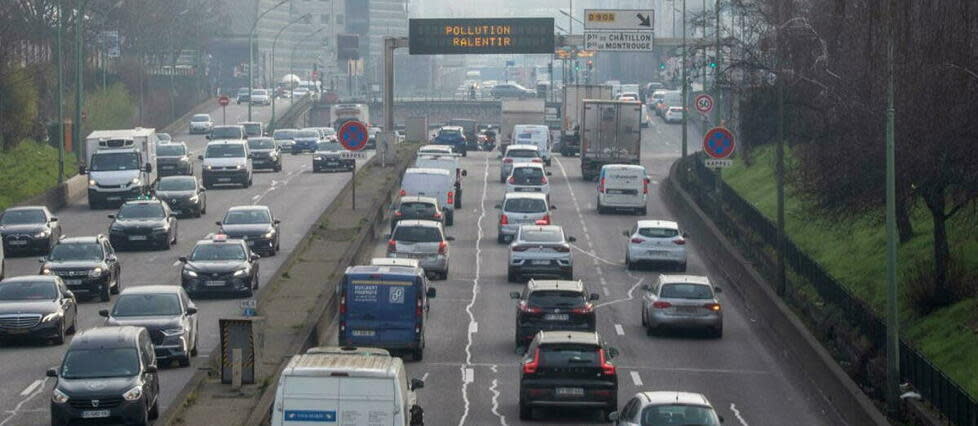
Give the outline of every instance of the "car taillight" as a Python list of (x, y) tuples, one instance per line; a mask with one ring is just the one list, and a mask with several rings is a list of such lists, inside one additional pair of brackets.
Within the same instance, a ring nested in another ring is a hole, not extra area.
[(418, 298), (416, 304), (416, 316), (419, 320), (419, 322), (423, 314), (423, 302), (421, 298)]
[(588, 303), (581, 307), (571, 309), (570, 313), (579, 314), (583, 314), (592, 313), (594, 310), (593, 304)]
[(685, 244), (685, 240), (682, 238), (678, 238), (672, 241), (672, 242), (677, 245), (683, 245)]
[(515, 178), (516, 177), (510, 176), (507, 181), (511, 184), (515, 184), (516, 183)]
[(721, 311), (721, 305), (716, 303), (708, 303), (710, 304), (705, 304), (704, 307), (709, 310), (714, 312), (718, 312)]
[(550, 225), (551, 223), (551, 219), (549, 214), (545, 214), (541, 220), (542, 221), (543, 221), (545, 225)]
[(446, 254), (448, 246), (447, 241), (443, 241), (439, 243), (438, 254), (442, 255)]
[(509, 158), (505, 158), (503, 161), (503, 163), (505, 163), (509, 164), (513, 163), (513, 159)]
[(504, 214), (500, 216), (500, 224), (502, 225), (506, 225), (509, 223), (507, 215)]
[(644, 194), (648, 194), (648, 186), (650, 182), (649, 179), (644, 179), (643, 182), (643, 192)]
[(664, 309), (668, 308), (672, 306), (669, 302), (659, 301), (657, 301), (652, 304), (653, 308), (660, 309)]
[(540, 184), (543, 185), (547, 184), (548, 182), (548, 180), (545, 176), (541, 178)]
[(543, 163), (543, 160), (539, 158), (535, 158), (530, 161), (533, 163)]
[(406, 190), (402, 189), (399, 191), (399, 195), (402, 196), (403, 196), (407, 195), (407, 194)]
[(526, 246), (515, 246), (511, 247), (511, 250), (517, 252), (521, 252), (525, 251), (530, 247)]
[(525, 302), (520, 302), (519, 307), (520, 311), (524, 313), (536, 314), (544, 312), (543, 311), (543, 309), (539, 307), (534, 307), (529, 305)]
[(447, 194), (447, 203), (451, 205), (452, 204), (454, 204), (454, 193), (453, 191), (449, 191)]
[(641, 238), (636, 238), (638, 237), (630, 239), (632, 240), (629, 241), (634, 244), (640, 244), (644, 242), (645, 240)]
[(597, 191), (600, 193), (604, 193), (605, 191), (605, 178), (601, 178), (598, 186)]
[(396, 251), (397, 244), (395, 240), (394, 241), (393, 239), (388, 241), (387, 251), (390, 253)]
[(346, 292), (344, 291), (341, 295), (340, 299), (339, 312), (341, 314), (345, 314), (347, 311), (347, 301)]
[(602, 370), (602, 374), (612, 376), (616, 375), (616, 368), (606, 357), (604, 349), (599, 349), (599, 361), (601, 365)]
[(403, 216), (403, 213), (399, 211), (395, 211), (394, 214), (395, 217), (399, 217)]
[(540, 353), (539, 348), (536, 348), (532, 360), (523, 364), (523, 374), (535, 374), (539, 366)]
[(570, 246), (568, 245), (561, 245), (554, 247), (554, 249), (555, 251), (563, 253), (570, 252)]
[(440, 213), (436, 213), (432, 216), (437, 219), (438, 219), (442, 218), (442, 214)]

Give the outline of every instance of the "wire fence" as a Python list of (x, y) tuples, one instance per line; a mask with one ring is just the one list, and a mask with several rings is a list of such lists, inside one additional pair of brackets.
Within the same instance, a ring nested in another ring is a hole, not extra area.
[[(777, 226), (704, 165), (702, 153), (688, 157), (678, 170), (685, 171), (676, 176), (681, 184), (704, 211), (709, 212), (718, 227), (734, 239), (746, 243), (741, 245), (746, 256), (758, 266), (762, 274), (769, 278), (776, 276), (775, 264), (770, 260), (771, 250), (777, 247), (778, 235)], [(785, 238), (785, 265), (802, 279), (809, 282), (824, 302), (838, 309), (849, 323), (857, 327), (879, 352), (884, 353), (886, 329), (885, 323), (868, 304), (852, 294), (847, 287), (833, 277), (816, 261), (799, 248), (790, 238)], [(909, 383), (950, 423), (961, 426), (978, 426), (978, 401), (913, 347), (900, 340), (900, 368), (903, 381)]]

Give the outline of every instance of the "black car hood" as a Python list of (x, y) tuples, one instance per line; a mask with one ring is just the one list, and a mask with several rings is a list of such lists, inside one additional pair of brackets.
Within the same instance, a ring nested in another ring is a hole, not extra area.
[(186, 264), (188, 269), (199, 272), (221, 273), (234, 271), (246, 267), (247, 263), (243, 261), (191, 261)]
[(130, 317), (111, 317), (106, 320), (105, 326), (139, 326), (147, 328), (149, 330), (155, 330), (175, 328), (182, 328), (179, 316), (134, 316)]
[(222, 225), (222, 232), (230, 236), (250, 235), (262, 235), (272, 230), (272, 226), (269, 224), (244, 224), (240, 225)]
[(156, 194), (157, 198), (162, 199), (189, 198), (196, 194), (196, 192), (192, 190), (186, 191), (157, 191)]
[[(138, 384), (138, 376), (129, 376), (127, 377), (99, 378), (85, 379), (73, 379), (59, 378), (57, 388), (73, 399), (119, 398), (124, 393)], [(91, 409), (97, 409), (96, 406)]]
[(52, 300), (42, 300), (24, 301), (0, 301), (0, 315), (9, 314), (41, 314), (42, 316), (57, 311), (60, 306)]
[(115, 220), (112, 225), (112, 227), (119, 228), (138, 228), (155, 227), (168, 224), (165, 218), (155, 218), (153, 219), (127, 220)]
[(6, 235), (9, 234), (33, 234), (45, 230), (46, 226), (43, 224), (25, 224), (21, 225), (4, 225), (0, 226), (0, 234)]
[(58, 270), (73, 269), (91, 269), (97, 267), (102, 267), (103, 269), (107, 266), (103, 262), (96, 260), (82, 260), (80, 261), (48, 261), (42, 266), (54, 271)]

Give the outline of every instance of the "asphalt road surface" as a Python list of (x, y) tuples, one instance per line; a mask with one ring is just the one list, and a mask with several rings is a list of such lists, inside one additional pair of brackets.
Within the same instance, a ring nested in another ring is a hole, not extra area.
[[(196, 241), (217, 230), (216, 223), (232, 205), (267, 204), (281, 221), (281, 251), (277, 256), (260, 259), (261, 285), (265, 284), (287, 255), (334, 198), (349, 178), (350, 173), (312, 174), (312, 156), (285, 154), (283, 171), (277, 173), (261, 171), (255, 173), (253, 187), (245, 189), (234, 187), (212, 189), (207, 192), (207, 214), (197, 219), (180, 219), (178, 227), (178, 244), (167, 251), (120, 251), (123, 288), (151, 284), (180, 284), (180, 266), (177, 257), (188, 255)], [(60, 364), (67, 345), (53, 346), (47, 343), (7, 342), (0, 346), (0, 426), (49, 424), (49, 400), (55, 379), (45, 377), (45, 371)], [(161, 369), (161, 410), (166, 409), (203, 360), (219, 343), (218, 318), (240, 315), (240, 299), (202, 299), (194, 301), (199, 310), (199, 347), (201, 356), (195, 358), (190, 368), (169, 367)], [(107, 233), (110, 221), (106, 216), (115, 210), (90, 210), (84, 198), (56, 213), (67, 236), (79, 236)], [(97, 315), (98, 310), (111, 308), (116, 296), (108, 303), (80, 299), (78, 327), (82, 330), (102, 325), (104, 319)], [(36, 257), (7, 258), (8, 276), (38, 274), (39, 266)], [(176, 141), (186, 141), (195, 155), (203, 150), (207, 142), (203, 135), (189, 135), (184, 131), (172, 135)], [(227, 107), (227, 124), (247, 121), (247, 106), (232, 104)], [(253, 107), (253, 119), (267, 122), (271, 114), (269, 106)], [(215, 109), (209, 112), (219, 125), (222, 120), (221, 109), (215, 103)], [(279, 100), (275, 111), (281, 115), (288, 107), (288, 100)], [(195, 165), (199, 176), (200, 167), (198, 160)]]
[[(647, 337), (640, 322), (640, 284), (650, 282), (657, 273), (651, 270), (627, 271), (624, 265), (625, 240), (620, 233), (641, 218), (632, 214), (598, 215), (595, 208), (595, 183), (581, 180), (578, 157), (556, 157), (551, 168), (551, 200), (558, 208), (553, 214), (555, 224), (562, 225), (567, 235), (578, 237), (574, 252), (575, 275), (602, 298), (597, 302), (598, 333), (612, 346), (618, 348), (619, 409), (638, 391), (677, 390), (705, 393), (729, 425), (804, 425), (843, 424), (824, 403), (820, 393), (801, 379), (791, 377), (791, 362), (783, 357), (776, 342), (765, 341), (758, 329), (761, 319), (753, 317), (733, 290), (720, 294), (725, 320), (723, 339), (717, 340), (698, 335), (670, 334), (665, 337)], [(446, 229), (454, 238), (449, 280), (432, 282), (439, 294), (432, 302), (426, 333), (427, 345), (423, 362), (407, 362), (409, 377), (424, 378), (427, 384), (418, 392), (428, 425), (509, 425), (518, 423), (519, 358), (513, 346), (515, 303), (508, 294), (523, 287), (506, 281), (507, 246), (496, 243), (498, 212), (494, 207), (504, 195), (504, 186), (497, 181), (499, 161), (494, 153), (471, 153), (462, 163), (469, 174), (464, 183), (463, 209), (456, 211), (455, 225)], [(657, 188), (681, 151), (681, 127), (655, 119), (651, 127), (643, 132), (643, 161), (652, 178), (647, 218), (671, 219)], [(596, 414), (583, 410), (540, 410), (535, 424), (600, 423)], [(708, 259), (699, 257), (694, 234), (691, 240), (687, 273), (716, 276)], [(690, 153), (701, 145), (700, 133), (690, 125)], [(384, 257), (384, 244), (377, 245), (375, 254)], [(728, 283), (714, 279), (719, 285), (729, 287)]]

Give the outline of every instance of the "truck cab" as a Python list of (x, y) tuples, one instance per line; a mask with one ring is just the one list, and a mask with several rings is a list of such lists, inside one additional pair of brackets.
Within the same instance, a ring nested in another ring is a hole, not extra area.
[(84, 156), (85, 162), (79, 166), (79, 174), (88, 174), (88, 201), (91, 208), (106, 208), (120, 205), (126, 201), (147, 195), (158, 177), (153, 166), (156, 162), (157, 137), (154, 129), (137, 128), (129, 130), (94, 131), (86, 138)]

